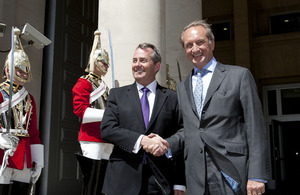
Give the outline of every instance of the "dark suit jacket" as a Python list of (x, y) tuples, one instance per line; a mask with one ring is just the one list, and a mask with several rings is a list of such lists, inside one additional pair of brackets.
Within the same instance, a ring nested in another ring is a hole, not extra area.
[(191, 195), (204, 193), (205, 185), (205, 172), (204, 147), (204, 141), (217, 156), (216, 163), (221, 170), (236, 180), (239, 184), (239, 194), (246, 194), (246, 183), (248, 178), (268, 180), (267, 168), (268, 164), (267, 159), (267, 134), (260, 101), (258, 97), (255, 82), (249, 70), (245, 68), (218, 63), (214, 71), (204, 102), (201, 120), (198, 116), (193, 98), (191, 79), (193, 72), (181, 83), (177, 87), (178, 98), (181, 112), (183, 116), (184, 128), (167, 140), (171, 146), (172, 152), (181, 151), (184, 143), (184, 153), (188, 194)]
[[(101, 125), (101, 133), (103, 140), (114, 144), (114, 149), (110, 157), (104, 183), (103, 192), (110, 195), (130, 195), (139, 194), (142, 182), (142, 159), (144, 152), (142, 148), (138, 154), (132, 153), (134, 145), (141, 134), (149, 135), (152, 132), (158, 134), (164, 138), (169, 137), (182, 127), (182, 122), (178, 114), (178, 103), (177, 96), (175, 92), (157, 85), (155, 101), (153, 108), (152, 115), (147, 128), (145, 128), (140, 101), (136, 85), (136, 83), (131, 85), (113, 89), (110, 92), (105, 113)], [(150, 154), (147, 154), (148, 162), (155, 173), (156, 179), (160, 181), (164, 189), (172, 191), (173, 185), (175, 182), (180, 185), (185, 185), (184, 168), (180, 167), (175, 168), (174, 164), (175, 160), (167, 159), (165, 155), (161, 157), (154, 157)], [(167, 180), (161, 181), (161, 176)], [(176, 170), (182, 173), (177, 175)], [(184, 165), (182, 156), (182, 165)]]

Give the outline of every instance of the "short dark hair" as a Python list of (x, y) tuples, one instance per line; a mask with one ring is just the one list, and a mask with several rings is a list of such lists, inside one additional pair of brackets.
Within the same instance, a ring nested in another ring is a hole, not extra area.
[(180, 38), (180, 42), (184, 48), (184, 46), (183, 35), (186, 30), (192, 27), (197, 26), (201, 26), (205, 28), (206, 30), (206, 37), (208, 38), (209, 42), (210, 45), (214, 39), (214, 35), (211, 28), (211, 24), (208, 24), (206, 20), (196, 20), (192, 22), (186, 26), (185, 27), (181, 34)]
[(141, 45), (140, 43), (136, 49), (138, 49), (139, 48), (145, 50), (143, 49), (149, 48), (153, 49), (153, 53), (151, 54), (151, 58), (154, 63), (155, 64), (159, 62), (161, 62), (161, 56), (158, 49), (152, 44), (150, 43), (141, 43)]

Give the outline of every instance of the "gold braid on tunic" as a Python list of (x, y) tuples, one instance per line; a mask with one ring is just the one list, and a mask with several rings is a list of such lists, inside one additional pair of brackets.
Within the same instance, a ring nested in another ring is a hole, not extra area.
[[(11, 129), (18, 130), (15, 132), (9, 132), (12, 134), (21, 137), (29, 137), (28, 131), (28, 127), (30, 122), (30, 118), (32, 113), (32, 101), (29, 94), (27, 94), (25, 98), (24, 98), (11, 108), (12, 113), (11, 122)], [(0, 84), (1, 95), (2, 95), (4, 101), (9, 99), (10, 83), (11, 82), (7, 81)], [(2, 113), (1, 112), (0, 123), (2, 128), (6, 128), (7, 124), (7, 111), (6, 111)], [(13, 95), (19, 91), (23, 87), (14, 83), (13, 84)], [(24, 130), (27, 130), (27, 133), (24, 132)]]
[[(105, 92), (99, 98), (93, 102), (92, 101), (91, 107), (94, 108), (100, 109), (104, 109), (106, 108), (106, 104), (109, 92), (109, 88), (107, 87)], [(98, 88), (103, 81), (100, 76), (97, 75), (91, 72), (87, 75), (85, 75), (80, 78), (82, 78), (87, 79), (91, 84), (93, 88), (93, 91)]]

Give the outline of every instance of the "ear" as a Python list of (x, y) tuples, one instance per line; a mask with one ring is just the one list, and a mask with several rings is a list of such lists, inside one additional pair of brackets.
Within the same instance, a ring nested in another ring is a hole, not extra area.
[(154, 66), (155, 66), (155, 70), (156, 74), (160, 69), (161, 65), (161, 62), (157, 62)]
[(7, 67), (5, 67), (5, 72), (6, 74), (10, 74), (9, 68)]
[(214, 51), (215, 46), (215, 42), (216, 41), (212, 40), (211, 45), (211, 50)]

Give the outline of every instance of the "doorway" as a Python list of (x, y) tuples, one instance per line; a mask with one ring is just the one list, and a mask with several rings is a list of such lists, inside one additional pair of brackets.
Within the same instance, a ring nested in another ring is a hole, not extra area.
[(269, 156), (271, 164), (270, 169), (270, 179), (267, 185), (267, 195), (289, 195), (300, 194), (300, 190), (298, 186), (300, 183), (300, 166), (299, 168), (300, 160), (300, 106), (300, 83), (296, 83), (292, 84), (267, 86), (263, 87), (263, 98), (264, 112), (269, 134)]
[(272, 128), (270, 133), (271, 149), (272, 153), (271, 158), (272, 163), (273, 175), (275, 182), (275, 186), (276, 192), (271, 194), (289, 195), (296, 194), (300, 194), (300, 189), (298, 185), (300, 184), (300, 142), (299, 138), (300, 134), (300, 121), (293, 121), (281, 122), (273, 119), (272, 124)]
[(45, 22), (47, 24), (45, 30), (46, 34), (53, 42), (50, 47), (47, 47), (47, 54), (44, 58), (43, 69), (41, 99), (41, 109), (40, 120), (41, 138), (45, 148), (45, 166), (37, 185), (37, 194), (44, 195), (52, 195), (56, 194), (61, 195), (66, 194), (77, 195), (81, 194), (82, 179), (81, 170), (74, 154), (80, 150), (78, 139), (78, 134), (80, 127), (80, 122), (77, 116), (73, 113), (72, 96), (72, 89), (78, 79), (81, 75), (85, 74), (84, 70), (87, 64), (90, 51), (93, 43), (94, 33), (98, 26), (98, 4), (99, 0), (70, 0), (66, 1), (56, 0), (51, 1), (46, 1), (47, 19)]

